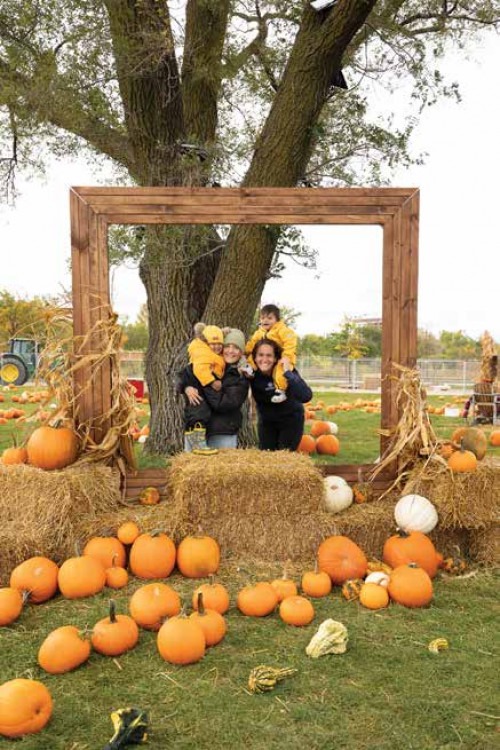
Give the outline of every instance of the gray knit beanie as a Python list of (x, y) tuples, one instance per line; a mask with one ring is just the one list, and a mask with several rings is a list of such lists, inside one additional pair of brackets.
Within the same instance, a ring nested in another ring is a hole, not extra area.
[(232, 344), (238, 348), (239, 348), (243, 355), (245, 351), (245, 337), (242, 331), (238, 329), (234, 328), (230, 328), (225, 334), (224, 341), (224, 345)]

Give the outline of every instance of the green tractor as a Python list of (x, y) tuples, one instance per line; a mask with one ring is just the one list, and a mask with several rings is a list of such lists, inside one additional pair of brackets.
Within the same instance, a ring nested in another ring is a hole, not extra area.
[(37, 341), (30, 339), (15, 338), (9, 341), (9, 351), (5, 353), (0, 353), (0, 385), (22, 385), (34, 376), (38, 364), (41, 346)]

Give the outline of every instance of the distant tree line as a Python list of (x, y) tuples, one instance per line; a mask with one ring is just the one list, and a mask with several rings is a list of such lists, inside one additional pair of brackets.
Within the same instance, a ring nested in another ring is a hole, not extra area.
[[(327, 335), (307, 334), (299, 338), (299, 356), (318, 356), (341, 357), (356, 359), (363, 357), (376, 358), (381, 356), (382, 329), (379, 325), (361, 324), (353, 318), (345, 317), (338, 328)], [(40, 338), (45, 330), (45, 317), (48, 309), (62, 302), (58, 299), (49, 297), (35, 297), (31, 299), (16, 295), (4, 290), (0, 290), (0, 350), (5, 351), (9, 339), (15, 337)], [(481, 340), (472, 338), (462, 331), (441, 331), (438, 336), (424, 329), (418, 329), (418, 358), (435, 359), (481, 359)], [(131, 351), (146, 351), (148, 343), (148, 319), (146, 304), (142, 305), (135, 321), (131, 322), (126, 318), (122, 320), (124, 336), (124, 349)], [(288, 325), (294, 326), (301, 313), (292, 308), (280, 306), (283, 318)], [(253, 325), (258, 325), (258, 315), (256, 314)]]

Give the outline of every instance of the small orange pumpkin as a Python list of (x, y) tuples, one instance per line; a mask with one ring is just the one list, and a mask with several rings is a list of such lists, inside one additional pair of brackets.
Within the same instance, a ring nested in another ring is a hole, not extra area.
[(19, 590), (27, 592), (30, 601), (34, 603), (40, 603), (48, 600), (56, 593), (58, 585), (58, 577), (59, 569), (56, 563), (46, 557), (40, 556), (34, 556), (16, 566), (12, 572), (10, 578), (10, 586)]
[(454, 451), (447, 461), (448, 466), (454, 473), (467, 473), (476, 471), (477, 467), (477, 459), (473, 451), (465, 450), (462, 442), (460, 450)]
[(170, 663), (181, 665), (185, 665), (197, 662), (204, 657), (206, 646), (205, 635), (199, 623), (181, 614), (166, 621), (159, 630), (157, 638), (157, 647), (162, 658)]
[(206, 608), (214, 610), (221, 614), (225, 614), (228, 611), (230, 603), (230, 598), (227, 590), (221, 583), (215, 583), (212, 578), (210, 583), (203, 584), (194, 590), (192, 598), (192, 606), (196, 611), (198, 604), (198, 594), (203, 593), (203, 600)]
[(89, 640), (82, 635), (78, 628), (72, 625), (67, 625), (55, 629), (47, 636), (40, 647), (38, 654), (38, 662), (42, 669), (51, 674), (63, 674), (76, 668), (88, 660), (91, 652), (91, 645)]
[(308, 625), (314, 619), (315, 613), (314, 608), (309, 600), (302, 596), (289, 596), (281, 601), (279, 612), (281, 619), (286, 623), (298, 627)]
[(216, 573), (219, 567), (220, 559), (220, 548), (216, 540), (208, 536), (188, 536), (183, 539), (178, 546), (177, 553), (177, 566), (182, 575), (189, 578), (202, 578)]
[(139, 578), (150, 579), (164, 578), (170, 575), (175, 565), (176, 557), (176, 550), (174, 542), (165, 534), (161, 532), (141, 533), (134, 542), (130, 550), (129, 565), (131, 572)]
[(490, 434), (489, 441), (491, 445), (495, 447), (499, 447), (500, 445), (500, 429), (494, 429)]
[(316, 569), (311, 571), (307, 571), (302, 575), (301, 584), (302, 591), (308, 596), (315, 598), (320, 598), (326, 596), (331, 592), (332, 586), (332, 582), (330, 576), (324, 571), (318, 571), (317, 566)]
[(324, 421), (319, 420), (315, 420), (311, 427), (310, 433), (315, 439), (323, 435), (330, 435), (331, 429), (329, 423)]
[(21, 613), (25, 599), (22, 593), (17, 588), (9, 587), (0, 588), (0, 626), (4, 626), (12, 624), (18, 618)]
[(160, 493), (156, 487), (147, 487), (142, 490), (139, 496), (139, 500), (140, 504), (148, 506), (158, 504), (160, 501)]
[(114, 557), (112, 566), (105, 570), (106, 582), (106, 586), (111, 588), (118, 589), (125, 587), (127, 585), (129, 578), (127, 570), (123, 567), (115, 564), (115, 559)]
[(425, 570), (414, 563), (410, 563), (396, 567), (391, 573), (388, 588), (388, 592), (391, 599), (407, 607), (413, 608), (425, 606), (430, 603), (433, 597), (433, 588), (431, 579)]
[(0, 462), (5, 465), (11, 465), (24, 464), (28, 461), (28, 456), (26, 448), (22, 447), (12, 446), (4, 450), (1, 457)]
[(116, 537), (109, 536), (98, 536), (90, 538), (83, 550), (83, 555), (93, 557), (100, 562), (105, 570), (115, 565), (123, 567), (126, 561), (126, 552), (124, 546)]
[(51, 694), (44, 684), (35, 680), (20, 678), (11, 680), (0, 685), (0, 735), (11, 738), (20, 737), (27, 734), (33, 734), (42, 730), (48, 722), (52, 714), (53, 704)]
[(290, 596), (298, 596), (298, 591), (295, 582), (287, 577), (286, 568), (285, 569), (282, 578), (276, 579), (271, 582), (271, 585), (275, 590), (278, 596), (278, 603), (283, 601), (286, 598)]
[(168, 585), (159, 582), (144, 585), (137, 589), (129, 600), (129, 610), (131, 615), (137, 624), (144, 629), (155, 630), (159, 630), (164, 619), (168, 617), (172, 617), (179, 614), (181, 610), (181, 601), (177, 592)]
[(122, 544), (127, 545), (131, 545), (137, 538), (140, 534), (140, 530), (137, 524), (133, 521), (127, 521), (120, 525), (117, 531), (117, 537)]
[(78, 454), (79, 446), (77, 435), (68, 427), (42, 425), (34, 430), (27, 443), (28, 460), (31, 465), (46, 470), (62, 469), (71, 464), (76, 460)]
[(387, 607), (389, 603), (389, 595), (386, 587), (383, 586), (376, 583), (372, 583), (368, 582), (363, 584), (360, 591), (359, 598), (360, 603), (365, 607), (369, 609), (376, 610)]
[(278, 596), (275, 590), (269, 582), (257, 582), (256, 584), (247, 586), (240, 590), (237, 596), (237, 607), (244, 615), (258, 617), (262, 617), (267, 615), (274, 611), (278, 603)]
[(118, 656), (135, 647), (139, 638), (139, 630), (137, 624), (133, 618), (127, 615), (116, 614), (116, 606), (114, 601), (110, 599), (109, 606), (109, 616), (99, 621), (94, 625), (91, 639), (92, 645), (97, 652), (107, 656)]
[(204, 605), (203, 594), (199, 591), (197, 602), (197, 610), (190, 614), (190, 618), (199, 624), (204, 633), (207, 647), (213, 646), (220, 642), (225, 636), (227, 629), (226, 621), (222, 615), (215, 610), (206, 609)]
[(312, 435), (304, 434), (301, 439), (296, 451), (303, 453), (310, 454), (314, 452), (316, 448), (316, 441)]
[(62, 595), (66, 598), (73, 599), (82, 598), (95, 595), (104, 588), (106, 579), (105, 571), (102, 565), (96, 558), (88, 556), (76, 556), (66, 560), (61, 566), (58, 576), (58, 584)]

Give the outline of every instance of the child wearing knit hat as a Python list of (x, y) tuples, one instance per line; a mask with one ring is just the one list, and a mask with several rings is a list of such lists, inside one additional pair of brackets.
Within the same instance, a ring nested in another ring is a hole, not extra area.
[[(269, 304), (263, 306), (260, 311), (260, 324), (246, 345), (245, 352), (250, 355), (258, 341), (264, 338), (270, 339), (277, 343), (282, 350), (282, 356), (288, 358), (293, 369), (296, 363), (297, 337), (296, 333), (281, 320), (280, 309), (275, 305)], [(275, 394), (270, 400), (274, 403), (281, 403), (287, 399), (285, 391), (288, 385), (282, 366), (279, 362), (273, 371), (273, 379), (275, 387)], [(249, 360), (253, 364), (253, 359), (249, 355)]]
[[(202, 386), (210, 386), (218, 392), (221, 388), (221, 379), (224, 373), (225, 364), (222, 355), (224, 335), (219, 327), (200, 322), (195, 324), (194, 329), (195, 336), (188, 346), (188, 357), (195, 376)], [(194, 453), (207, 455), (217, 453), (217, 449), (210, 449), (206, 442), (206, 424), (200, 419), (194, 426), (185, 431), (185, 442)]]
[(189, 362), (193, 367), (193, 371), (195, 376), (203, 386), (211, 385), (216, 390), (220, 390), (220, 380), (224, 373), (224, 360), (222, 356), (224, 337), (222, 330), (218, 326), (207, 325), (201, 322), (195, 324), (194, 329), (195, 336), (188, 346), (188, 352)]

